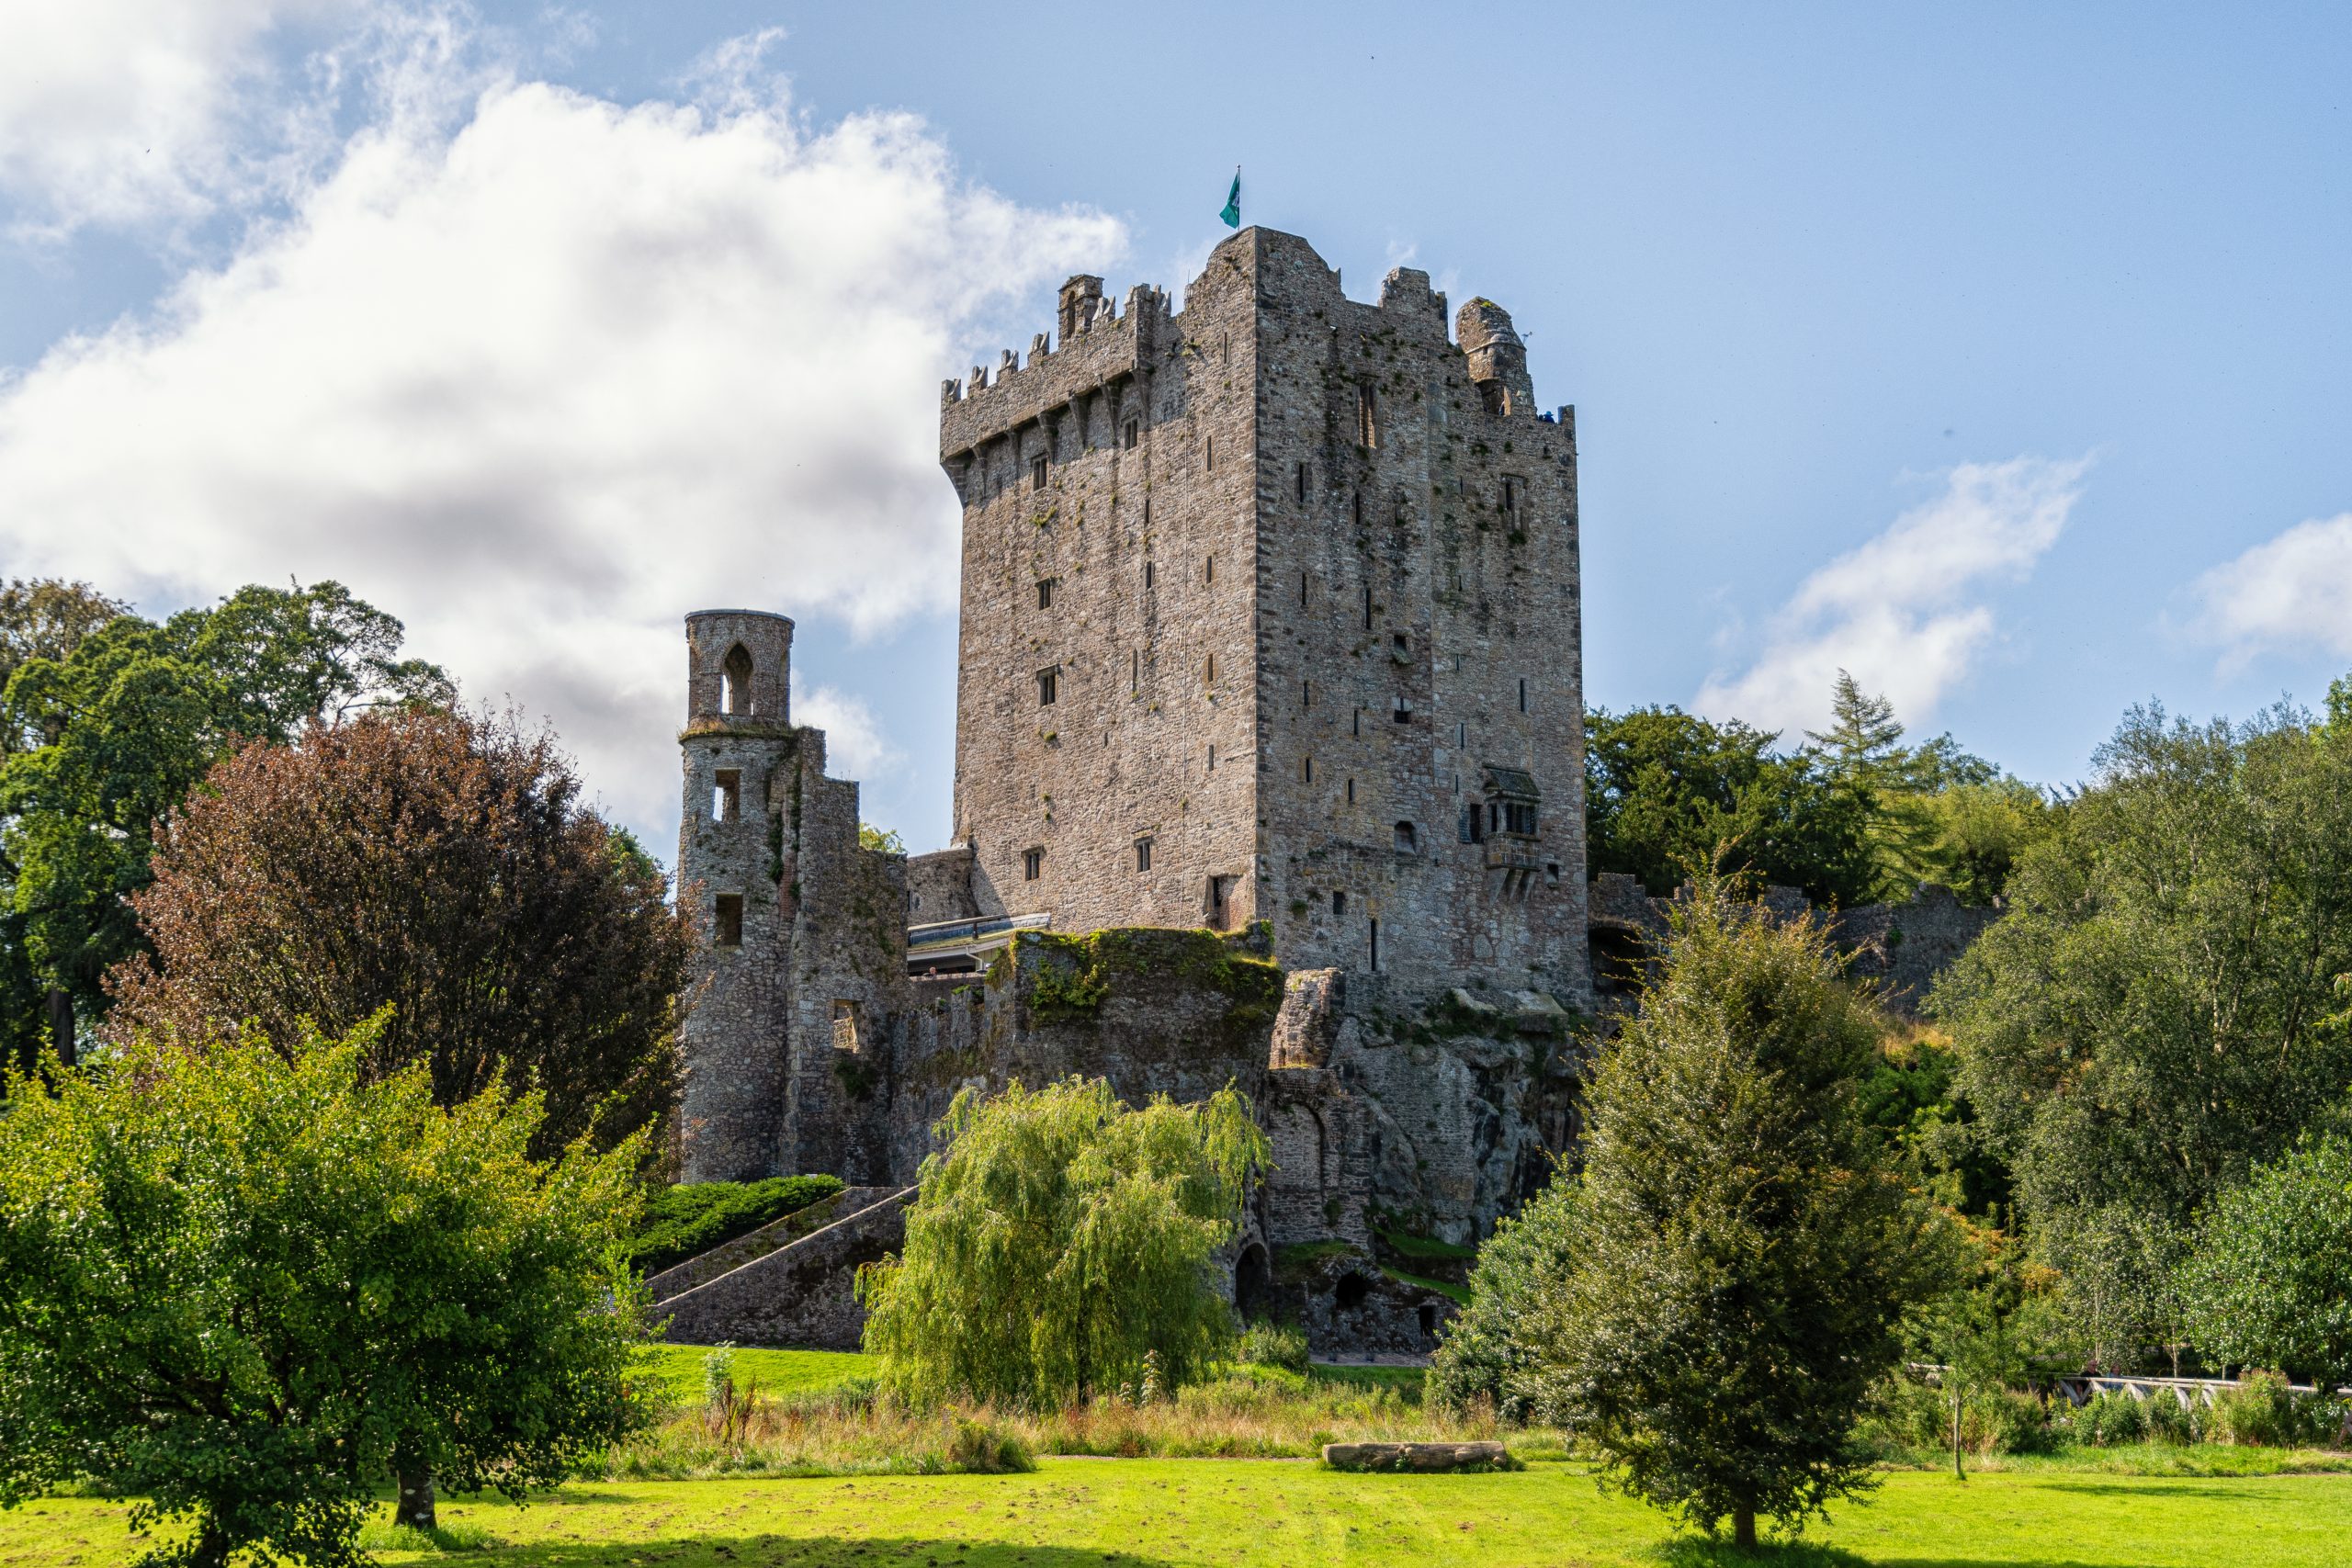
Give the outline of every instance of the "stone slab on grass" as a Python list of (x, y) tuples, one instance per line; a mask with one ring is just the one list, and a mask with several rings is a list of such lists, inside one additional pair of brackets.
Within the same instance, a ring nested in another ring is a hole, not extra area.
[(1489, 1472), (1521, 1468), (1501, 1443), (1491, 1441), (1461, 1442), (1366, 1442), (1326, 1444), (1321, 1450), (1324, 1464), (1334, 1471), (1425, 1473)]

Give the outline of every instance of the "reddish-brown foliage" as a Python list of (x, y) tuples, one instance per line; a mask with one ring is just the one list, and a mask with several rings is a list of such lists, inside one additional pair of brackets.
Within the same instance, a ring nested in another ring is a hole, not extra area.
[(667, 1112), (676, 1089), (675, 1016), (689, 947), (650, 863), (615, 842), (605, 824), (579, 804), (579, 784), (549, 735), (523, 735), (512, 722), (403, 711), (311, 728), (293, 746), (250, 745), (217, 766), (157, 840), (153, 881), (133, 902), (155, 953), (115, 971), (113, 1030), (164, 1030), (192, 1043), (253, 1020), (274, 1040), (291, 1044), (305, 1017), (336, 1037), (388, 1004), (393, 1010), (369, 1068), (428, 1059), (437, 1102), (448, 1105), (481, 1092), (502, 1065), (514, 1089), (536, 1083), (548, 1097), (542, 1153), (592, 1129), (603, 1145)]

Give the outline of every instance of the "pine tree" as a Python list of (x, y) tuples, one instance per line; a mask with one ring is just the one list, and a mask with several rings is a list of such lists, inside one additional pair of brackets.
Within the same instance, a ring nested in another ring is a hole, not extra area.
[(1708, 877), (1678, 916), (1662, 972), (1596, 1075), (1567, 1269), (1528, 1312), (1526, 1396), (1595, 1446), (1612, 1482), (1713, 1533), (1728, 1518), (1740, 1547), (1753, 1546), (1759, 1515), (1794, 1529), (1833, 1499), (1866, 1489), (1871, 1473), (1851, 1431), (1869, 1385), (1900, 1358), (1899, 1318), (1944, 1285), (1955, 1260), (1947, 1224), (1908, 1190), (1856, 1111), (1858, 1081), (1874, 1057), (1879, 1025), (1869, 1006), (1844, 984), (1819, 921), (1775, 922)]
[(1900, 745), (1905, 731), (1885, 696), (1865, 694), (1850, 673), (1841, 668), (1833, 687), (1832, 723), (1827, 731), (1806, 731), (1807, 738), (1824, 755), (1833, 784), (1855, 804), (1868, 822), (1866, 835), (1873, 873), (1872, 897), (1890, 899), (1905, 898), (1934, 869), (1938, 825), (1924, 798), (1936, 788), (1936, 777), (1957, 750), (1946, 738), (1917, 750)]

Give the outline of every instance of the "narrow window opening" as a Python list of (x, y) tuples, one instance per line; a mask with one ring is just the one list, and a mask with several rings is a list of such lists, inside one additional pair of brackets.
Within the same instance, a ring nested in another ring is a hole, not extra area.
[(833, 1002), (831, 1021), (832, 1043), (835, 1049), (854, 1053), (859, 1050), (856, 1005), (853, 1001), (837, 999)]
[(1344, 915), (1346, 904), (1346, 893), (1342, 890), (1334, 890), (1331, 895), (1331, 911), (1335, 918)]
[(1397, 724), (1409, 724), (1412, 716), (1412, 707), (1408, 699), (1400, 696), (1395, 699), (1392, 714), (1392, 721)]
[(1139, 650), (1131, 649), (1131, 691), (1139, 689), (1140, 666)]
[(1392, 645), (1394, 651), (1400, 659), (1410, 659), (1410, 642), (1408, 634), (1400, 631), (1392, 636)]
[(722, 712), (730, 715), (751, 715), (753, 711), (752, 692), (752, 660), (747, 650), (739, 643), (729, 649), (722, 663)]
[(1555, 863), (1547, 863), (1544, 869), (1546, 885), (1550, 886), (1557, 886), (1561, 879), (1561, 867)]
[(1216, 749), (1215, 743), (1209, 743), (1207, 750), (1207, 770), (1213, 773), (1216, 763)]
[(1348, 804), (1353, 804), (1355, 800), (1355, 781), (1351, 778), (1346, 781), (1345, 793)]
[(1302, 708), (1311, 707), (1311, 682), (1302, 679)]
[(1295, 499), (1298, 504), (1303, 505), (1306, 502), (1309, 479), (1308, 464), (1302, 460), (1296, 464), (1295, 471)]
[(1394, 825), (1393, 835), (1394, 848), (1399, 852), (1415, 852), (1418, 849), (1418, 831), (1415, 824), (1409, 821), (1398, 821)]
[(1216, 679), (1216, 670), (1214, 653), (1209, 653), (1205, 659), (1205, 678), (1206, 682), (1213, 684)]
[(1131, 419), (1125, 423), (1123, 434), (1123, 448), (1130, 450), (1135, 449), (1138, 444), (1138, 423)]
[(1208, 881), (1208, 910), (1212, 928), (1227, 929), (1231, 923), (1235, 888), (1238, 879), (1234, 875), (1211, 876)]
[(1371, 629), (1373, 626), (1374, 607), (1372, 587), (1366, 584), (1363, 591), (1363, 625), (1364, 629)]
[(715, 819), (725, 822), (737, 820), (741, 815), (741, 770), (718, 770), (715, 773), (712, 814)]
[(1214, 436), (1204, 437), (1205, 468), (1213, 471), (1215, 465), (1215, 452)]
[(1039, 706), (1052, 705), (1057, 703), (1058, 685), (1058, 667), (1036, 672)]
[(1144, 585), (1147, 590), (1150, 590), (1154, 586), (1155, 571), (1154, 563), (1147, 558), (1144, 567)]
[(1380, 968), (1379, 941), (1379, 921), (1375, 917), (1369, 920), (1369, 938), (1370, 967), (1376, 972)]
[(1303, 756), (1301, 760), (1302, 765), (1302, 782), (1311, 784), (1313, 776), (1312, 772), (1312, 761), (1311, 756)]
[(1148, 496), (1144, 499), (1142, 513), (1142, 525), (1148, 530), (1151, 521), (1151, 499)]
[(1204, 583), (1214, 584), (1215, 561), (1214, 555), (1204, 558)]
[(1299, 602), (1302, 607), (1306, 606), (1308, 603), (1308, 592), (1309, 582), (1308, 574), (1302, 572), (1300, 581)]
[(1360, 490), (1352, 492), (1351, 502), (1352, 523), (1358, 529), (1363, 525), (1363, 511), (1362, 495)]
[(1519, 481), (1514, 478), (1507, 476), (1500, 480), (1500, 510), (1508, 520), (1514, 520), (1518, 509)]
[(1527, 681), (1521, 677), (1518, 682), (1518, 695), (1520, 711), (1523, 713), (1528, 712)]
[(1056, 579), (1043, 579), (1036, 581), (1037, 607), (1041, 610), (1047, 610), (1051, 609), (1057, 582)]
[(1376, 448), (1379, 444), (1375, 390), (1372, 382), (1367, 380), (1358, 383), (1358, 444), (1366, 448)]
[(1043, 848), (1032, 848), (1023, 851), (1022, 855), (1023, 881), (1040, 880), (1045, 852)]
[(1138, 873), (1148, 872), (1152, 866), (1152, 840), (1147, 837), (1136, 840), (1135, 846), (1136, 868)]
[(1048, 462), (1046, 457), (1040, 456), (1031, 460), (1031, 477), (1033, 491), (1041, 491), (1046, 487)]
[(1360, 705), (1351, 712), (1351, 736), (1361, 738), (1361, 724), (1363, 709)]
[(1472, 802), (1463, 807), (1461, 829), (1461, 841), (1473, 844), (1484, 842), (1484, 809), (1479, 803)]
[(739, 894), (719, 894), (714, 899), (715, 932), (716, 945), (724, 948), (739, 948), (742, 945), (743, 897)]

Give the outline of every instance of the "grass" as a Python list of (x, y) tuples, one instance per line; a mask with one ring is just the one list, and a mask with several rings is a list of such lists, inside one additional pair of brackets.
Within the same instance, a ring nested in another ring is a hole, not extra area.
[[(863, 1568), (1256, 1568), (1475, 1562), (1485, 1568), (1723, 1568), (1753, 1562), (1781, 1568), (2337, 1568), (2352, 1538), (2352, 1481), (2335, 1477), (2162, 1478), (2061, 1472), (1984, 1474), (1964, 1483), (1927, 1472), (1894, 1472), (1871, 1503), (1839, 1506), (1806, 1547), (1750, 1559), (1675, 1540), (1661, 1515), (1599, 1490), (1582, 1467), (1544, 1461), (1523, 1472), (1463, 1476), (1339, 1475), (1302, 1462), (1043, 1460), (1033, 1474), (576, 1484), (520, 1509), (495, 1500), (444, 1502), (444, 1528), (482, 1546), (460, 1560), (511, 1568), (786, 1568), (854, 1563)], [(121, 1504), (51, 1498), (0, 1517), (0, 1566), (42, 1568), (122, 1562), (133, 1554)], [(387, 1565), (448, 1561), (437, 1551), (385, 1551)]]
[[(761, 1394), (776, 1397), (816, 1392), (875, 1374), (872, 1361), (863, 1353), (740, 1348), (731, 1350), (733, 1376), (740, 1388), (755, 1383)], [(700, 1404), (705, 1393), (704, 1361), (709, 1347), (656, 1344), (644, 1347), (655, 1356), (654, 1371), (674, 1401)]]

